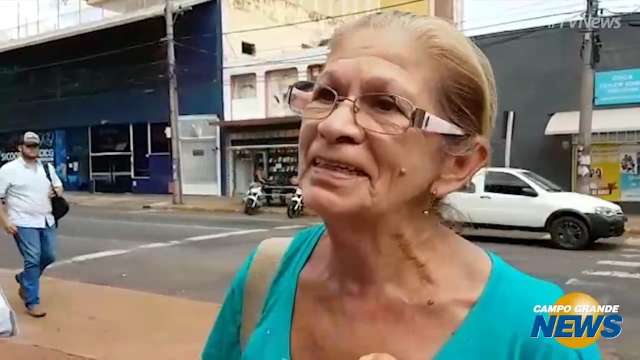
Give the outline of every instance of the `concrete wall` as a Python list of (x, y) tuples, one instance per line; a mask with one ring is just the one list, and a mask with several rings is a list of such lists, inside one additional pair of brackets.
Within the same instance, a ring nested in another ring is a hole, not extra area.
[[(492, 163), (496, 166), (504, 166), (504, 124), (503, 111), (511, 110), (516, 112), (511, 161), (511, 166), (531, 169), (569, 189), (571, 185), (571, 150), (562, 148), (562, 141), (571, 141), (570, 136), (545, 136), (544, 131), (550, 115), (555, 112), (579, 110), (579, 94), (581, 69), (580, 48), (583, 34), (578, 29), (560, 28), (551, 29), (544, 27), (478, 37), (474, 39), (491, 61), (495, 73), (498, 90), (498, 116), (492, 141), (493, 149)], [(603, 45), (600, 62), (596, 68), (600, 71), (640, 66), (640, 49), (637, 44), (640, 39), (640, 27), (629, 27), (628, 22), (640, 22), (640, 14), (623, 17), (623, 27), (619, 29), (601, 30), (601, 38)]]

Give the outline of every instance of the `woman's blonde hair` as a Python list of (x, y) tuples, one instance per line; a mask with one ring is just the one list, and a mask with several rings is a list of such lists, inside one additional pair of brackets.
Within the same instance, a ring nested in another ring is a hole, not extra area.
[(437, 110), (445, 117), (471, 134), (480, 134), (486, 137), (490, 136), (496, 112), (496, 90), (493, 72), (489, 61), (478, 47), (449, 23), (439, 18), (423, 16), (396, 11), (368, 15), (346, 24), (336, 30), (330, 42), (330, 48), (334, 49), (342, 40), (355, 31), (366, 29), (381, 30), (395, 28), (414, 37), (417, 41), (416, 45), (423, 48), (424, 52), (416, 52), (417, 57), (423, 55), (440, 68), (439, 88), (442, 92), (437, 97), (439, 101)]

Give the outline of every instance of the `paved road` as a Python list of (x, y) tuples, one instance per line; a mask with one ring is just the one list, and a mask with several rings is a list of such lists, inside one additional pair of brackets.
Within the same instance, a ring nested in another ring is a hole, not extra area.
[[(62, 222), (59, 238), (59, 261), (46, 275), (76, 281), (127, 288), (206, 301), (220, 302), (235, 271), (242, 261), (259, 242), (265, 238), (291, 236), (300, 228), (312, 224), (315, 220), (305, 219), (290, 220), (283, 216), (265, 215), (250, 217), (238, 214), (218, 215), (174, 213), (149, 210), (107, 210), (94, 208), (74, 207), (73, 212)], [(619, 359), (640, 359), (640, 344), (636, 341), (640, 336), (640, 248), (621, 246), (625, 239), (611, 239), (595, 246), (592, 250), (576, 252), (553, 249), (544, 241), (485, 238), (472, 238), (482, 247), (495, 252), (516, 266), (529, 273), (558, 283), (568, 291), (582, 291), (593, 295), (602, 303), (621, 304), (625, 318), (623, 335), (619, 339), (602, 343), (605, 348), (616, 353)], [(21, 264), (13, 241), (2, 235), (0, 239), (0, 268), (17, 269)]]

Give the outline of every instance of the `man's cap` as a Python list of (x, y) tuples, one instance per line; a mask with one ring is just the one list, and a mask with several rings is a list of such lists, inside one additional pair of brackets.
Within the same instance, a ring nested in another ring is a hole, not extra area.
[(35, 144), (39, 145), (40, 143), (40, 138), (36, 133), (32, 132), (26, 132), (24, 135), (22, 140), (23, 144)]

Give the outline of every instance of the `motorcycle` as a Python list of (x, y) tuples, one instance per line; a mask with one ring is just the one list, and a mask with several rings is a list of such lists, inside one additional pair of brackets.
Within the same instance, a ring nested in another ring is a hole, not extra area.
[(262, 189), (262, 184), (258, 183), (252, 183), (249, 188), (243, 200), (244, 204), (244, 213), (248, 215), (252, 215), (256, 214), (262, 205), (262, 201), (264, 197)]
[(287, 209), (287, 215), (289, 218), (293, 218), (301, 216), (303, 212), (304, 206), (302, 189), (298, 188), (295, 193), (290, 200)]

